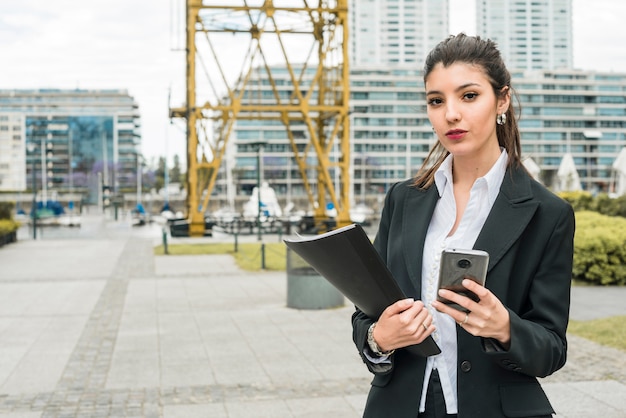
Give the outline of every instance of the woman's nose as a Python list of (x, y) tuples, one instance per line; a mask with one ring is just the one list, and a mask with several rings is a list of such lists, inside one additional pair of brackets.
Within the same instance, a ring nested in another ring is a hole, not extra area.
[(452, 103), (448, 102), (446, 109), (446, 118), (447, 120), (452, 122), (460, 120), (460, 113), (457, 107), (452, 104)]

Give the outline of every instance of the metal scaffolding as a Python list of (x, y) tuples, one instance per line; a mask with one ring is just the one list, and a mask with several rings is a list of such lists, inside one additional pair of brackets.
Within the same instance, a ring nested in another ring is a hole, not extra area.
[[(339, 227), (349, 223), (349, 89), (347, 0), (234, 0), (228, 1), (186, 0), (186, 102), (183, 107), (170, 109), (171, 117), (185, 119), (187, 134), (187, 214), (190, 236), (204, 235), (206, 209), (235, 124), (244, 120), (278, 121), (285, 130), (319, 230), (325, 225), (327, 204), (332, 203), (337, 211), (336, 223)], [(274, 71), (287, 71), (291, 83), (286, 95), (285, 86), (277, 86)], [(291, 129), (294, 124), (304, 124), (306, 128), (305, 138), (295, 137)], [(258, 87), (261, 82), (270, 83), (272, 95), (259, 94)], [(334, 148), (340, 152), (338, 157), (330, 158)], [(338, 173), (339, 181), (331, 177), (331, 170)]]

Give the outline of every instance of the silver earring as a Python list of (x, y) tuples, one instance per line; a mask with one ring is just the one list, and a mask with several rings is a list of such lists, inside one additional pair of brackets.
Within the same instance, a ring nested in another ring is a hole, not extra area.
[(497, 115), (496, 121), (498, 125), (505, 125), (507, 120), (506, 114), (504, 113)]

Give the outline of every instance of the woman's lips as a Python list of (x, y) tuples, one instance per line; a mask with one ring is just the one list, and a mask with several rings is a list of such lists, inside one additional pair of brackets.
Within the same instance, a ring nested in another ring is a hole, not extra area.
[(467, 131), (456, 129), (454, 130), (450, 130), (445, 133), (446, 137), (452, 140), (457, 140), (463, 138), (467, 132)]

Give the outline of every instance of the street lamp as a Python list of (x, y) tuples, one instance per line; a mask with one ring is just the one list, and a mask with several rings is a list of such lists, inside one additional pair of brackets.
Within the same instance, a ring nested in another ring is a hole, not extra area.
[(261, 212), (261, 170), (262, 164), (261, 157), (263, 148), (267, 143), (267, 141), (258, 141), (250, 144), (256, 146), (257, 154), (257, 196), (258, 200), (257, 215), (258, 240), (258, 241), (262, 241), (261, 219), (260, 220)]
[[(142, 192), (143, 184), (142, 186), (143, 163), (143, 158), (141, 154), (137, 151), (136, 156), (137, 160), (136, 161), (136, 205), (137, 206), (142, 203)], [(166, 170), (167, 172), (167, 167)]]
[(36, 159), (34, 157), (35, 147), (34, 143), (30, 142), (27, 145), (27, 150), (31, 160), (31, 166), (32, 188), (33, 196), (31, 212), (32, 220), (33, 237), (34, 241), (37, 237), (37, 233), (36, 231), (37, 225), (37, 217), (36, 213), (37, 209), (37, 205), (36, 196), (37, 192), (36, 187), (36, 182), (35, 163)]

